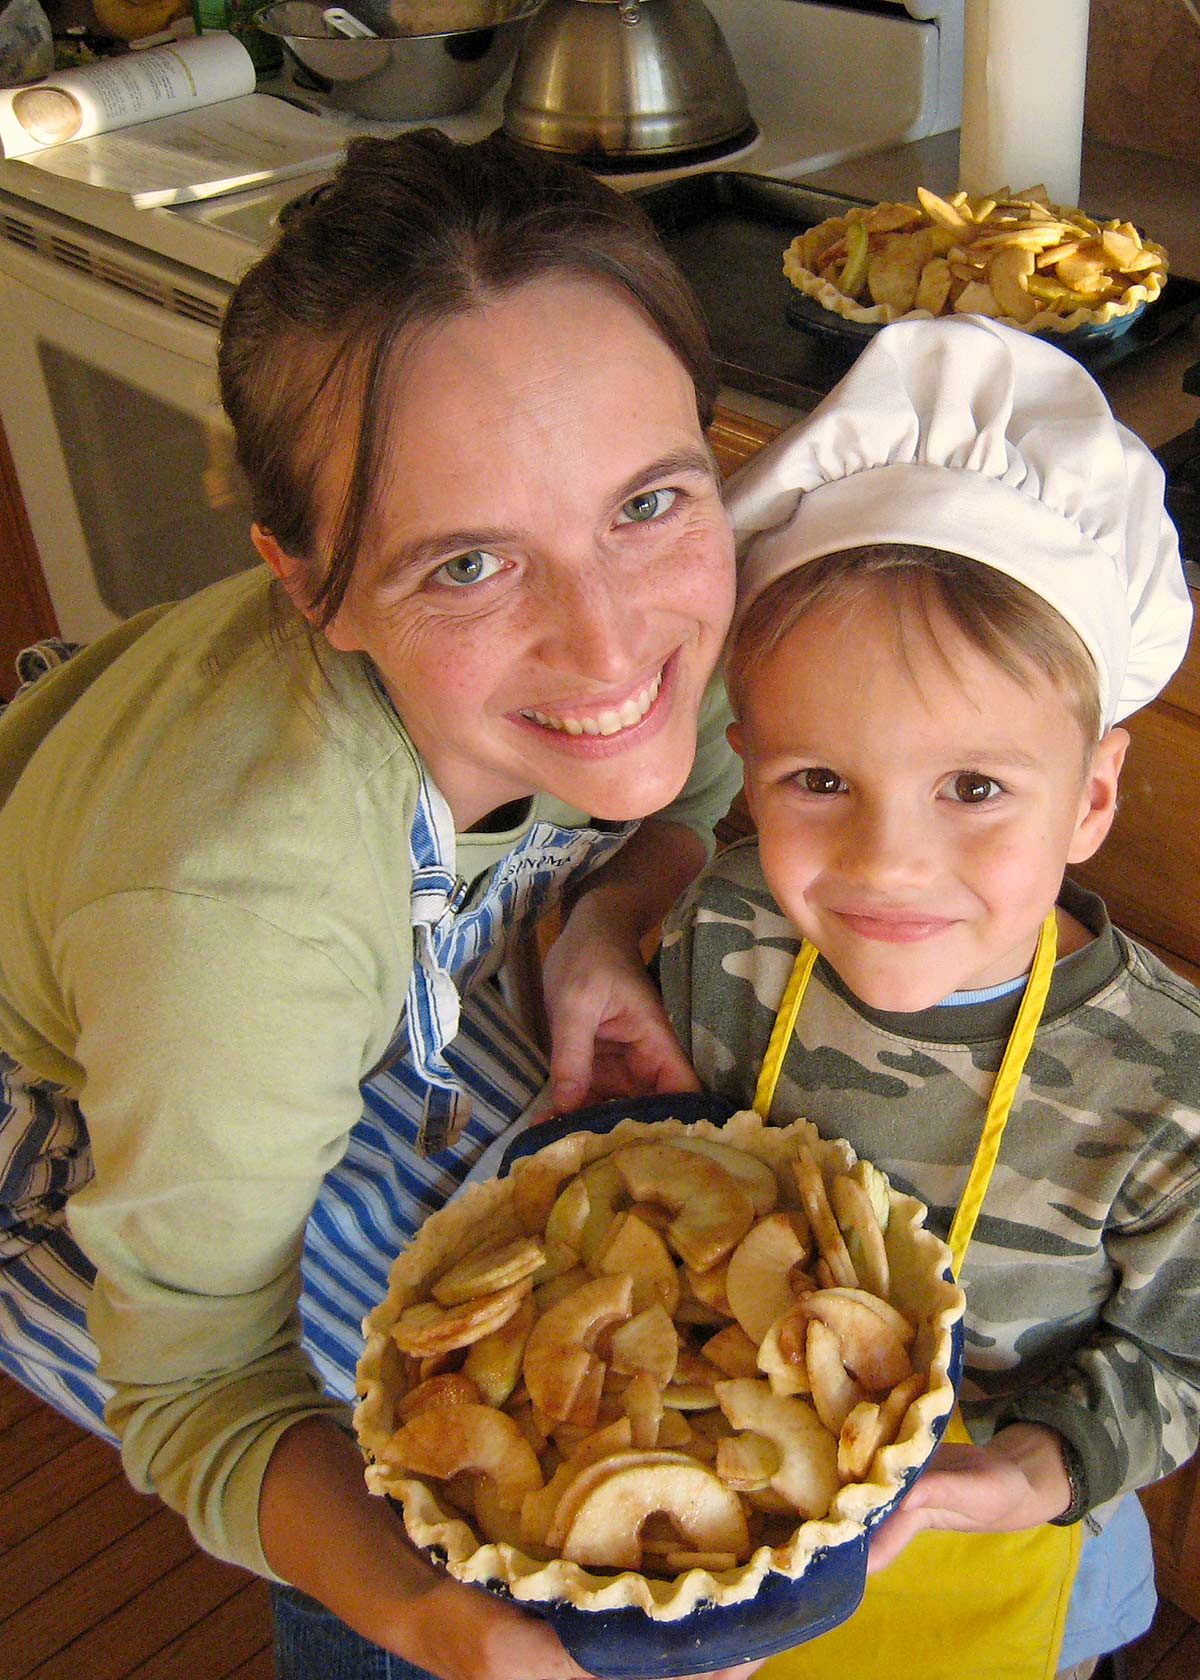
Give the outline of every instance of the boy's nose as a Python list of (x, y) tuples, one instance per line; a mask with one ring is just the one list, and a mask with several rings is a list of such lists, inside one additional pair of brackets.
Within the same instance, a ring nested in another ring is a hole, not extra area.
[(917, 818), (908, 808), (877, 805), (858, 812), (843, 834), (841, 867), (848, 878), (881, 891), (894, 891), (920, 884), (929, 877), (933, 866), (932, 850)]

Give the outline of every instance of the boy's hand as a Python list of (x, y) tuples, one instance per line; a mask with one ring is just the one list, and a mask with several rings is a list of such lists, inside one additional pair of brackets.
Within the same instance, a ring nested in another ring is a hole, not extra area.
[(986, 1446), (942, 1443), (929, 1466), (891, 1516), (882, 1523), (870, 1542), (868, 1574), (885, 1566), (922, 1530), (931, 1528), (969, 1532), (1002, 1532), (1036, 1526), (1064, 1513), (1071, 1501), (1070, 1485), (1063, 1462), (1059, 1435), (1049, 1429), (1034, 1424), (1014, 1424), (1002, 1430)]

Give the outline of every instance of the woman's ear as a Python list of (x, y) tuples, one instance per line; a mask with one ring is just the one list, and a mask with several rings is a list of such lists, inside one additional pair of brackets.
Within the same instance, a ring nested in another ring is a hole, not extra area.
[(319, 623), (317, 610), (311, 603), (309, 596), (309, 580), (305, 563), (286, 553), (270, 531), (256, 523), (251, 525), (251, 538), (260, 555), (278, 579), (295, 607), (314, 629), (319, 630), (331, 647), (338, 651), (351, 652), (363, 650), (363, 643), (357, 632), (357, 626), (349, 609), (344, 604), (328, 623)]
[(1080, 801), (1079, 817), (1067, 856), (1067, 863), (1079, 863), (1087, 860), (1096, 852), (1109, 832), (1116, 813), (1119, 779), (1130, 739), (1127, 731), (1118, 727), (1109, 730), (1094, 749)]
[(304, 564), (284, 551), (272, 532), (254, 522), (251, 526), (251, 539), (258, 553), (278, 579), (295, 607), (310, 623), (314, 623), (314, 612), (308, 600), (308, 580)]

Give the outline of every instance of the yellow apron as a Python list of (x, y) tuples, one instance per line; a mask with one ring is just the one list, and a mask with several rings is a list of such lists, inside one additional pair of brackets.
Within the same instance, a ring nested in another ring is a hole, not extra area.
[[(1047, 1680), (1055, 1673), (1081, 1542), (1081, 1525), (1045, 1525), (1017, 1532), (976, 1534), (927, 1530), (919, 1533), (889, 1565), (868, 1579), (862, 1604), (846, 1622), (811, 1641), (770, 1659), (759, 1672), (762, 1680)], [(1021, 1005), (992, 1091), (978, 1148), (948, 1236), (957, 1278), (991, 1177), (1007, 1119), (1048, 993), (1056, 952), (1056, 920), (1052, 912), (1044, 923)], [(807, 941), (798, 955), (776, 1019), (755, 1095), (754, 1108), (766, 1119), (817, 952)], [(956, 1408), (945, 1439), (964, 1443), (970, 1440)]]

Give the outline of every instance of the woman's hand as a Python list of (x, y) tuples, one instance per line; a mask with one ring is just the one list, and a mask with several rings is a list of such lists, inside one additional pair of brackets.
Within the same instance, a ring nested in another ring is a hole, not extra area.
[(1062, 1456), (1060, 1436), (1045, 1426), (1021, 1423), (1004, 1428), (984, 1446), (943, 1442), (932, 1462), (894, 1512), (878, 1528), (869, 1545), (868, 1574), (886, 1566), (923, 1528), (989, 1533), (1034, 1527), (1064, 1513), (1070, 1503), (1071, 1491)]
[[(322, 1417), (299, 1420), (280, 1438), (267, 1468), (258, 1515), (264, 1551), (273, 1571), (325, 1605), (367, 1639), (445, 1680), (592, 1680), (568, 1653), (548, 1624), (481, 1589), (454, 1581), (411, 1546), (390, 1505), (366, 1492), (358, 1448), (335, 1424)], [(745, 1680), (760, 1664), (748, 1663), (686, 1680)]]
[(704, 847), (692, 830), (649, 818), (611, 861), (587, 881), (544, 963), (544, 995), (553, 1039), (548, 1104), (551, 1112), (565, 1112), (607, 1097), (699, 1089), (699, 1083), (679, 1045), (643, 959), (642, 944), (704, 863)]
[(367, 1493), (361, 1455), (351, 1438), (326, 1417), (300, 1420), (281, 1436), (269, 1462), (260, 1497), (259, 1524), (264, 1553), (275, 1573), (324, 1605), (366, 1639), (445, 1680), (591, 1680), (570, 1656), (548, 1625), (480, 1589), (456, 1582), (437, 1569), (408, 1542), (404, 1527), (388, 1503)]
[(544, 992), (553, 1037), (548, 1102), (550, 1112), (565, 1112), (604, 1098), (699, 1089), (699, 1083), (671, 1028), (660, 997), (637, 950), (623, 950), (590, 924), (588, 913), (577, 911), (549, 952), (544, 968)]

